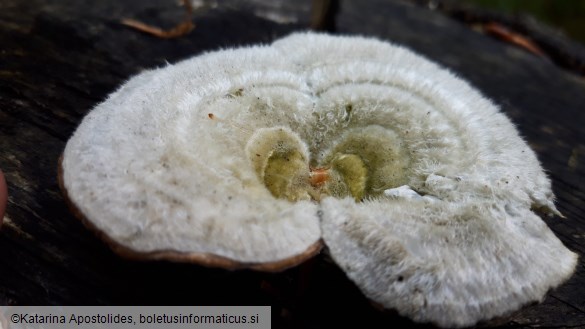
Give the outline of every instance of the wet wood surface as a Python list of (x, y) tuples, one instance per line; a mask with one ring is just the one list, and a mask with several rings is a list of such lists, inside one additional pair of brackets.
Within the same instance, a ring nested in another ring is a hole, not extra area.
[[(206, 51), (270, 41), (293, 31), (306, 29), (311, 23), (311, 3), (307, 1), (203, 1), (194, 14), (195, 31), (181, 38), (163, 40), (126, 28), (119, 23), (120, 19), (130, 17), (162, 26), (172, 26), (183, 18), (183, 12), (174, 1), (159, 0), (95, 1), (3, 0), (0, 4), (0, 167), (5, 173), (9, 190), (7, 213), (0, 234), (0, 305), (272, 305), (273, 328), (322, 328), (345, 325), (373, 328), (409, 324), (409, 320), (377, 311), (323, 254), (299, 267), (277, 274), (211, 269), (185, 264), (128, 261), (118, 257), (71, 215), (60, 193), (57, 182), (57, 161), (67, 140), (86, 113), (131, 76), (146, 68), (159, 67)], [(525, 308), (501, 327), (585, 327), (585, 98), (585, 78), (542, 58), (484, 35), (442, 13), (408, 3), (372, 1), (341, 1), (335, 17), (336, 33), (367, 35), (402, 44), (449, 68), (466, 79), (501, 106), (536, 152), (552, 179), (559, 209), (567, 218), (545, 218), (546, 222), (565, 244), (581, 256), (577, 271), (567, 283), (549, 294), (543, 303)]]

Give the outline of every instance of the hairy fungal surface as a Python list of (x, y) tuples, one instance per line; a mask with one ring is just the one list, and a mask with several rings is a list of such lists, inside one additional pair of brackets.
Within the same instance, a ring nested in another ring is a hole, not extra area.
[(88, 114), (68, 143), (62, 161), (62, 185), (71, 202), (85, 220), (118, 249), (149, 257), (199, 262), (209, 266), (242, 267), (276, 270), (294, 265), (317, 253), (323, 240), (331, 256), (368, 298), (419, 322), (430, 322), (443, 327), (463, 327), (506, 315), (530, 303), (542, 300), (547, 291), (568, 279), (575, 269), (577, 256), (566, 248), (532, 209), (560, 215), (554, 205), (550, 182), (535, 156), (507, 118), (490, 102), (458, 77), (406, 49), (385, 42), (359, 37), (338, 37), (310, 34), (295, 34), (268, 45), (212, 52), (134, 77)]

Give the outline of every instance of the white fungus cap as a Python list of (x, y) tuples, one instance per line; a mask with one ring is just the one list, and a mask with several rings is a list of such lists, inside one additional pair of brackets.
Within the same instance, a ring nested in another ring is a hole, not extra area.
[(556, 214), (550, 182), (536, 158), (509, 120), (491, 103), (461, 79), (412, 52), (389, 43), (358, 37), (337, 37), (306, 33), (291, 35), (272, 44), (210, 53), (136, 76), (88, 114), (66, 146), (62, 162), (62, 185), (70, 201), (90, 226), (98, 230), (120, 252), (137, 256), (181, 260), (231, 268), (242, 267), (275, 270), (294, 265), (317, 253), (323, 238), (334, 260), (371, 300), (420, 322), (429, 322), (446, 327), (462, 327), (509, 314), (526, 304), (542, 300), (546, 292), (567, 280), (576, 267), (577, 255), (568, 250), (533, 211)]

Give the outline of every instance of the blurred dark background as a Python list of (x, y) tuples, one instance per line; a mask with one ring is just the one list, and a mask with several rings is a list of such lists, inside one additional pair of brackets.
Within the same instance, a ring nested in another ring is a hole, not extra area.
[(459, 3), (481, 7), (485, 9), (497, 11), (511, 15), (519, 15), (528, 14), (543, 22), (561, 30), (568, 36), (585, 45), (585, 1), (533, 0), (458, 0)]

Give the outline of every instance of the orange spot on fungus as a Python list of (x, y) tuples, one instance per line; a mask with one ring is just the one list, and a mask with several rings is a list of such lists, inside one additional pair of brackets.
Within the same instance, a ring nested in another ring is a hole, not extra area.
[(330, 176), (328, 170), (330, 169), (326, 168), (312, 168), (310, 169), (309, 180), (310, 184), (314, 187), (318, 187), (322, 185), (329, 180)]

